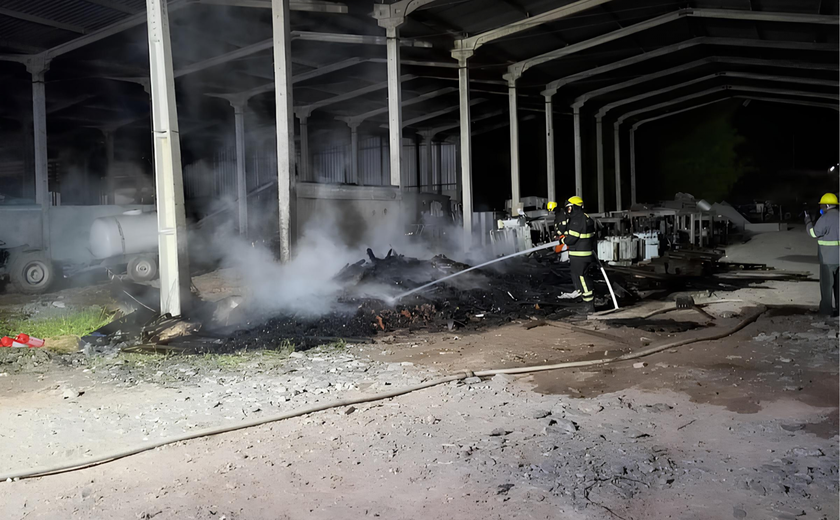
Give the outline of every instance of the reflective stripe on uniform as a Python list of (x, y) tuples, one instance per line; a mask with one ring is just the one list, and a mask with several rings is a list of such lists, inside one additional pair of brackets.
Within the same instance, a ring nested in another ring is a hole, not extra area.
[(569, 251), (569, 255), (572, 256), (590, 256), (592, 255), (592, 251)]
[(583, 296), (582, 299), (585, 302), (590, 302), (594, 300), (594, 298), (591, 294), (588, 296)]
[(840, 241), (834, 241), (818, 240), (818, 244), (821, 246), (840, 246)]
[(588, 238), (592, 238), (594, 235), (594, 233), (580, 233), (573, 230), (568, 230), (567, 233), (572, 236), (584, 239)]
[(586, 295), (593, 293), (588, 289), (585, 280), (583, 276), (580, 276), (581, 285), (583, 289), (583, 294)]
[(816, 238), (816, 235), (814, 230), (812, 227), (808, 230), (810, 235), (814, 238)]

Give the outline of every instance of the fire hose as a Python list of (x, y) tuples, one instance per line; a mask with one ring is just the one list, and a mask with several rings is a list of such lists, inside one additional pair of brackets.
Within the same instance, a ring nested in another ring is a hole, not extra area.
[(124, 458), (167, 445), (194, 439), (226, 433), (302, 416), (334, 408), (367, 403), (396, 397), (446, 383), (472, 377), (487, 377), (502, 374), (521, 374), (561, 369), (603, 365), (645, 357), (662, 351), (693, 343), (718, 340), (729, 336), (741, 330), (758, 319), (767, 309), (760, 305), (756, 310), (732, 328), (711, 336), (680, 340), (605, 359), (568, 362), (554, 364), (515, 368), (474, 371), (465, 370), (458, 373), (397, 390), (351, 399), (337, 400), (285, 413), (242, 422), (238, 424), (204, 429), (138, 445), (93, 457), (61, 464), (51, 465), (22, 470), (0, 473), (0, 481), (5, 481), (45, 476), (83, 469)]

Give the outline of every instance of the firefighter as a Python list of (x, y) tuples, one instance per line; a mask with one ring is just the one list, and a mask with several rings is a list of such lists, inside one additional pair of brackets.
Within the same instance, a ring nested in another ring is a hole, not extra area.
[(580, 293), (584, 304), (584, 311), (588, 313), (594, 311), (594, 302), (593, 283), (590, 271), (597, 261), (594, 251), (596, 240), (596, 225), (593, 219), (585, 213), (583, 200), (577, 195), (567, 200), (564, 207), (564, 220), (557, 225), (558, 235), (565, 235), (562, 241), (568, 248), (572, 280), (575, 287)]
[(820, 288), (821, 298), (819, 312), (824, 315), (837, 315), (840, 302), (840, 281), (838, 281), (838, 270), (840, 270), (840, 212), (838, 212), (838, 197), (832, 193), (825, 193), (819, 201), (821, 217), (813, 224), (810, 216), (806, 211), (806, 228), (809, 235), (818, 240), (818, 253), (820, 264)]

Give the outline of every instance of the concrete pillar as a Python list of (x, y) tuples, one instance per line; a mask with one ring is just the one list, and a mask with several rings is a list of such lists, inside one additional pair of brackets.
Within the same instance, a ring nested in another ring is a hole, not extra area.
[(546, 94), (545, 99), (546, 133), (546, 160), (547, 182), (547, 197), (549, 201), (556, 201), (555, 174), (555, 152), (554, 141), (553, 118), (553, 107), (552, 96)]
[[(463, 218), (463, 245), (465, 249), (472, 245), (472, 224), (473, 202), (471, 139), (470, 90), (468, 60), (474, 53), (470, 50), (454, 50), (451, 55), (458, 60), (459, 96), (459, 104), (460, 156)], [(438, 194), (442, 191), (442, 170), (439, 170)]]
[(583, 198), (582, 163), (582, 151), (580, 109), (578, 106), (573, 106), (574, 139), (575, 178), (575, 195)]
[(629, 153), (630, 167), (630, 199), (631, 207), (637, 203), (636, 192), (636, 168), (635, 145), (635, 129), (631, 129), (629, 133), (629, 145), (630, 149)]
[(49, 215), (51, 204), (48, 177), (48, 162), (46, 106), (45, 75), (49, 67), (49, 61), (42, 59), (32, 59), (26, 63), (27, 71), (31, 74), (32, 86), (32, 99), (33, 107), (32, 118), (35, 184), (34, 195), (36, 204), (40, 205), (41, 213), (41, 237), (40, 246), (47, 257), (51, 258)]
[(308, 182), (314, 182), (315, 180), (311, 171), (311, 158), (309, 150), (308, 133), (308, 119), (311, 114), (311, 110), (300, 109), (296, 109), (295, 114), (299, 120), (300, 130), (300, 163), (299, 167), (301, 180)]
[(518, 121), (516, 79), (508, 78), (509, 109), (510, 121), (510, 145), (511, 167), (511, 214), (515, 216), (517, 207), (521, 201), (520, 188), (519, 161), (519, 140)]
[(603, 143), (602, 120), (600, 117), (596, 117), (596, 143), (597, 165), (597, 178), (598, 212), (601, 213), (605, 211), (604, 176), (604, 160)]
[(614, 146), (615, 180), (615, 190), (616, 210), (622, 210), (621, 174), (620, 143), (620, 134), (619, 125), (615, 123), (614, 130)]
[(423, 192), (425, 187), (428, 192), (432, 192), (434, 170), (433, 165), (433, 139), (435, 134), (430, 131), (419, 132), (419, 134), (422, 138), (422, 146), (424, 159), (425, 183), (420, 182), (419, 191)]
[(438, 151), (437, 162), (437, 174), (435, 182), (436, 186), (436, 194), (442, 194), (443, 188), (443, 180), (442, 157), (443, 143), (439, 142), (437, 146)]
[(248, 210), (246, 168), (245, 135), (245, 109), (247, 101), (232, 103), (234, 109), (235, 123), (236, 170), (238, 209), (238, 230), (241, 235), (247, 236), (248, 228)]
[(388, 114), (389, 136), (390, 166), (390, 185), (402, 187), (401, 173), (402, 139), (401, 85), (400, 78), (400, 45), (397, 27), (388, 27), (386, 31), (387, 72), (388, 84)]
[(295, 167), (294, 126), (292, 105), (290, 15), (289, 0), (271, 0), (272, 9), (276, 114), (279, 222), (280, 253), (281, 261), (288, 262), (291, 258), (292, 224), (292, 203), (293, 181)]
[(115, 204), (115, 195), (116, 185), (113, 170), (115, 163), (115, 129), (103, 129), (103, 134), (105, 143), (106, 159), (106, 190), (107, 200), (109, 204)]
[(350, 183), (360, 186), (362, 185), (359, 169), (359, 150), (358, 131), (359, 123), (348, 123), (351, 134), (351, 140), (350, 149), (351, 153), (350, 172)]
[(147, 0), (147, 23), (149, 39), (150, 73), (152, 101), (152, 129), (154, 144), (156, 183), (156, 197), (159, 244), (160, 299), (161, 313), (179, 317), (187, 308), (190, 300), (190, 279), (180, 146), (167, 4), (165, 0)]

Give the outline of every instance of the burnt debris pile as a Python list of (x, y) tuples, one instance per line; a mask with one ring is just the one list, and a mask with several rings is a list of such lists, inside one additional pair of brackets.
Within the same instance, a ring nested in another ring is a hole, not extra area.
[(433, 332), (468, 328), (474, 330), (532, 316), (546, 317), (560, 313), (574, 301), (559, 297), (573, 290), (567, 266), (559, 263), (551, 256), (535, 256), (510, 261), (500, 270), (490, 268), (476, 271), (440, 283), (402, 299), (396, 299), (399, 294), (470, 267), (441, 255), (425, 260), (407, 257), (391, 251), (381, 259), (368, 249), (368, 258), (347, 266), (334, 277), (346, 289), (337, 300), (336, 310), (317, 317), (295, 316), (276, 316), (255, 327), (235, 332), (225, 343), (225, 350), (272, 348), (287, 339), (301, 349), (336, 340), (363, 341), (378, 335), (406, 334), (415, 331)]

